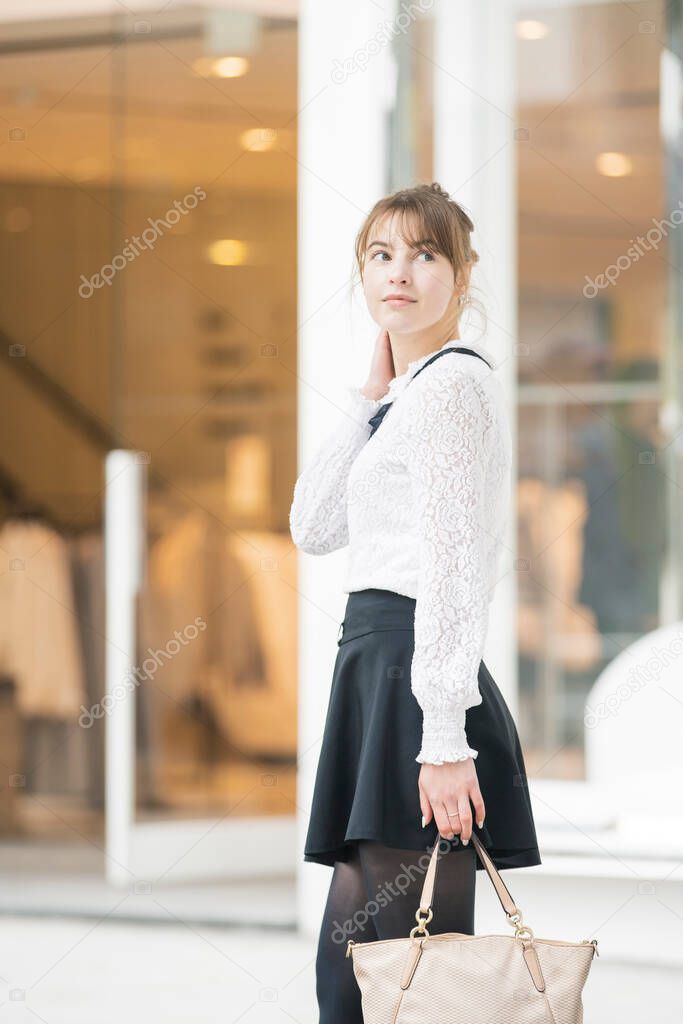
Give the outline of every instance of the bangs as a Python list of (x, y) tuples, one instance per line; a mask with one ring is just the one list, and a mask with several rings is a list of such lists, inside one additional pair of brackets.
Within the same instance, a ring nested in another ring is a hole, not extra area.
[(434, 197), (412, 194), (400, 194), (382, 199), (371, 212), (356, 241), (356, 262), (362, 277), (369, 246), (376, 241), (388, 242), (387, 230), (390, 225), (395, 227), (399, 237), (413, 250), (423, 249), (447, 258), (456, 271), (462, 262), (457, 241), (454, 237), (454, 227), (453, 218), (442, 202), (434, 201)]
[(443, 219), (438, 217), (437, 212), (418, 202), (413, 201), (390, 208), (378, 214), (369, 227), (365, 249), (374, 240), (376, 235), (382, 235), (378, 228), (382, 222), (387, 228), (395, 219), (397, 233), (406, 244), (414, 249), (424, 249), (448, 257), (450, 246), (450, 232), (444, 235)]
[(403, 242), (413, 250), (426, 250), (434, 255), (438, 254), (446, 258), (453, 268), (456, 279), (465, 265), (477, 262), (478, 256), (471, 247), (469, 235), (474, 230), (474, 225), (466, 212), (434, 183), (399, 191), (378, 201), (371, 210), (356, 237), (355, 248), (355, 261), (362, 280), (369, 247), (373, 242), (388, 242), (386, 231), (392, 225)]

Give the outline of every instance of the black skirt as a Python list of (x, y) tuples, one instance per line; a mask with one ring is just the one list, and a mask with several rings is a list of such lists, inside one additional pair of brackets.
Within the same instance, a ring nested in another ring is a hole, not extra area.
[[(439, 831), (433, 818), (423, 830), (418, 789), (419, 763), (415, 760), (421, 747), (422, 711), (411, 689), (411, 665), (413, 656), (415, 600), (387, 590), (369, 589), (349, 593), (338, 646), (304, 850), (304, 860), (329, 865), (348, 859), (353, 842), (364, 838), (406, 850), (431, 850)], [(466, 710), (467, 741), (479, 753), (474, 762), (486, 812), (483, 827), (472, 826), (499, 870), (541, 864), (521, 747), (511, 711), (482, 660), (477, 679), (483, 702)], [(467, 850), (456, 836), (447, 842), (452, 850)], [(478, 871), (484, 867), (476, 857)]]

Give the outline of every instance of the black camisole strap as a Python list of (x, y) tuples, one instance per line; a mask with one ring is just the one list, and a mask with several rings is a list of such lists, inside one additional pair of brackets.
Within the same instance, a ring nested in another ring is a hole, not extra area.
[[(445, 355), (450, 352), (455, 352), (473, 355), (483, 360), (490, 368), (490, 363), (479, 353), (469, 348), (464, 347), (451, 347), (443, 349), (436, 353), (426, 361), (408, 382), (407, 386), (429, 365), (437, 359)], [(371, 429), (370, 438), (374, 434), (380, 425), (393, 402), (389, 402), (380, 406), (379, 410), (368, 420)]]

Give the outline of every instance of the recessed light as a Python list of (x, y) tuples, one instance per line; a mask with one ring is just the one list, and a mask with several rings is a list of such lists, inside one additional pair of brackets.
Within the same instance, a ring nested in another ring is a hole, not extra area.
[(254, 128), (246, 130), (240, 135), (240, 143), (243, 149), (255, 152), (264, 152), (274, 148), (278, 138), (278, 134), (275, 129), (262, 127), (264, 128)]
[(247, 249), (246, 243), (242, 240), (234, 239), (220, 239), (215, 241), (209, 246), (208, 251), (209, 258), (212, 263), (219, 266), (238, 266), (246, 263)]
[(204, 77), (236, 78), (245, 75), (249, 69), (249, 61), (246, 57), (228, 55), (218, 58), (201, 57), (194, 61), (192, 67), (196, 73)]
[(631, 159), (625, 153), (615, 152), (603, 152), (596, 157), (596, 166), (599, 173), (605, 176), (616, 177), (631, 175), (633, 167)]
[(518, 38), (525, 40), (539, 40), (545, 38), (549, 32), (549, 28), (547, 24), (537, 20), (525, 19), (527, 20), (521, 20), (516, 23), (516, 31)]

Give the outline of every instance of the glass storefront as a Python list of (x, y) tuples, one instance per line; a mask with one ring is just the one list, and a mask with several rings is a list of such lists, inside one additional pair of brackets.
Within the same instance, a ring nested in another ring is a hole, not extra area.
[[(231, 10), (206, 10), (78, 18), (6, 27), (0, 71), (0, 255), (2, 300), (0, 379), (0, 703), (9, 785), (3, 789), (0, 831), (7, 841), (102, 839), (104, 833), (105, 627), (103, 525), (104, 457), (113, 447), (139, 451), (146, 467), (145, 574), (137, 610), (135, 779), (137, 824), (167, 824), (211, 817), (270, 819), (297, 815), (297, 556), (289, 535), (288, 514), (297, 467), (297, 22)], [(516, 102), (518, 331), (517, 341), (517, 718), (530, 776), (582, 779), (585, 698), (599, 671), (633, 640), (680, 612), (680, 483), (670, 417), (681, 391), (679, 266), (680, 112), (665, 93), (680, 67), (679, 3), (575, 4), (567, 2), (516, 10), (516, 72), (505, 86)], [(434, 124), (435, 14), (426, 6), (391, 43), (395, 75), (386, 136), (386, 191), (435, 176), (434, 139), (454, 126)], [(477, 215), (469, 172), (445, 185)]]
[(434, 147), (433, 140), (434, 114), (433, 88), (434, 68), (434, 24), (433, 3), (424, 2), (409, 8), (402, 6), (396, 21), (400, 28), (393, 37), (391, 51), (395, 74), (395, 97), (390, 110), (386, 167), (386, 193), (420, 182), (432, 182)]
[(665, 144), (661, 128), (660, 66), (666, 34), (666, 13), (663, 3), (527, 6), (517, 13), (518, 283), (518, 641), (520, 730), (531, 772), (542, 777), (583, 778), (584, 702), (599, 671), (633, 641), (664, 622), (663, 589), (671, 514), (670, 494), (673, 482), (666, 462), (663, 420), (667, 366), (667, 310), (670, 297), (670, 266), (680, 243), (674, 241), (681, 208), (665, 190)]
[(3, 801), (3, 836), (78, 841), (102, 836), (104, 811), (105, 664), (103, 514), (103, 459), (112, 447), (139, 451), (147, 469), (145, 579), (138, 607), (139, 642), (135, 660), (137, 821), (145, 822), (217, 815), (251, 817), (295, 814), (297, 730), (296, 563), (287, 520), (296, 463), (296, 352), (297, 22), (226, 9), (85, 18), (7, 28), (0, 76), (0, 114), (7, 130), (0, 151), (0, 213), (3, 358), (0, 362), (0, 468), (3, 734), (13, 738), (5, 758), (14, 780)]

